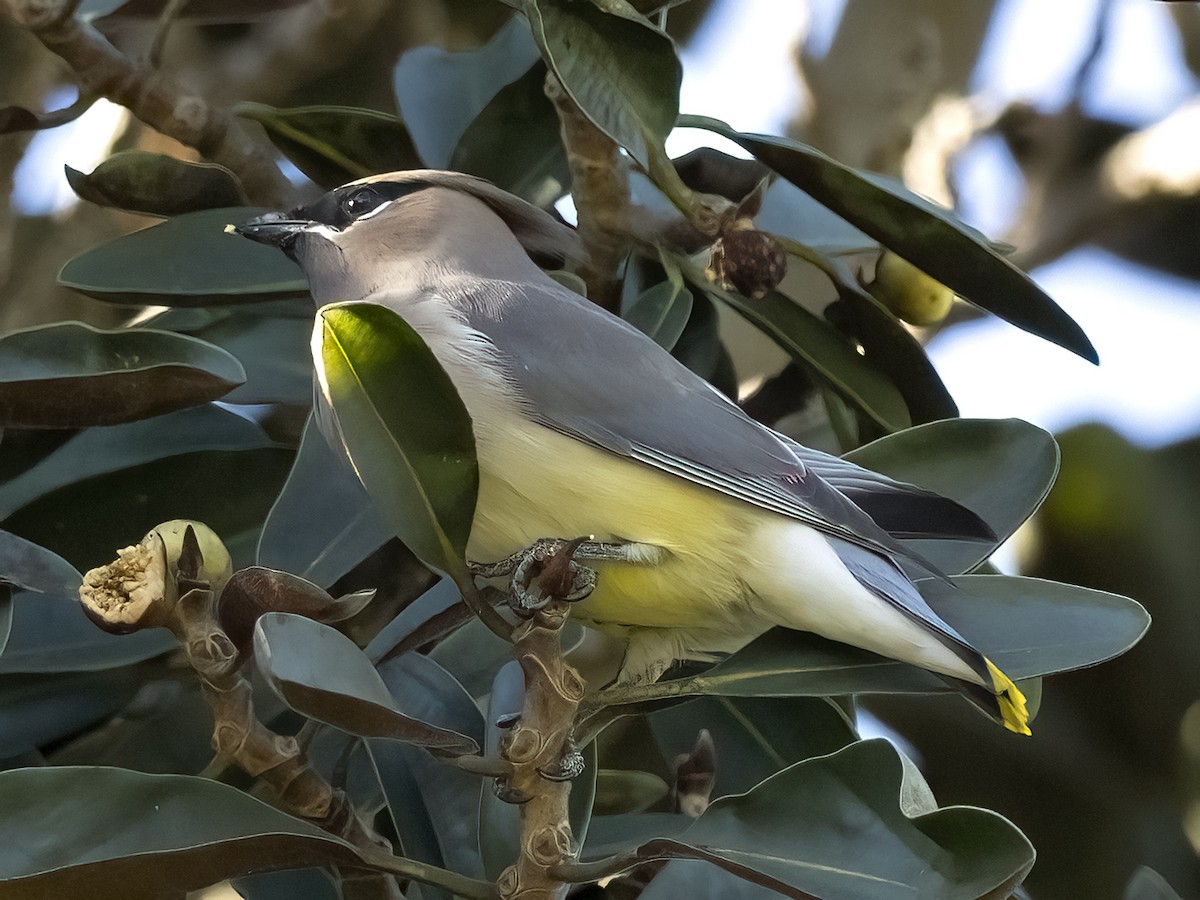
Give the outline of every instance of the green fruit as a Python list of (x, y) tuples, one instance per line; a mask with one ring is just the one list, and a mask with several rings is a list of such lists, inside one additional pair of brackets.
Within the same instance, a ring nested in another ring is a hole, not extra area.
[(868, 286), (869, 291), (901, 320), (916, 326), (926, 326), (935, 324), (943, 320), (951, 310), (955, 297), (953, 291), (898, 255), (885, 250), (877, 264), (875, 281)]

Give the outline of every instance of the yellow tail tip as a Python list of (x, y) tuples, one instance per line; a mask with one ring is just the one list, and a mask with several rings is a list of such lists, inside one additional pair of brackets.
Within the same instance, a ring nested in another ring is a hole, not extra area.
[(1026, 705), (1026, 698), (1013, 681), (989, 660), (984, 659), (992, 680), (1004, 726), (1009, 730), (1017, 734), (1032, 735), (1028, 724), (1029, 714)]

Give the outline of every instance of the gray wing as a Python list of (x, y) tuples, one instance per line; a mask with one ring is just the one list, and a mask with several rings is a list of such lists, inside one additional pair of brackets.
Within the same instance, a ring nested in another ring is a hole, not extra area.
[(548, 279), (521, 285), (520, 295), (461, 298), (468, 324), (487, 335), (510, 365), (509, 376), (528, 404), (528, 412), (535, 421), (593, 445), (805, 523), (825, 533), (877, 552), (913, 559), (927, 567), (849, 499), (814, 472), (777, 434), (754, 420), (637, 329)]

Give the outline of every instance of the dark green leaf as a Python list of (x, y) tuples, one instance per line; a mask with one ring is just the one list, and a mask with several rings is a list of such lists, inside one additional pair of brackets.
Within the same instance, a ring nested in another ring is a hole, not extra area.
[[(289, 707), (306, 716), (363, 737), (378, 737), (418, 744), (438, 753), (453, 755), (477, 752), (478, 743), (466, 735), (428, 723), (405, 711), (392, 696), (365, 654), (340, 632), (306, 618), (283, 613), (268, 613), (259, 619), (255, 629), (254, 646), (258, 667), (272, 688)], [(403, 704), (410, 707), (419, 700), (406, 697)]]
[(546, 69), (540, 61), (524, 75), (501, 89), (491, 101), (472, 121), (459, 140), (449, 164), (451, 169), (479, 176), (539, 206), (549, 206), (565, 193), (570, 182), (570, 172), (560, 134), (560, 124), (552, 104), (544, 92)]
[[(451, 51), (432, 45), (416, 47), (402, 54), (395, 68), (394, 83), (397, 102), (422, 158), (430, 169), (455, 168), (450, 162), (452, 153), (470, 124), (504, 87), (521, 78), (538, 60), (538, 50), (531, 37), (528, 26), (520, 17), (514, 15), (481, 47), (463, 51)], [(503, 155), (508, 149), (491, 143), (491, 152)]]
[[(1000, 887), (1015, 888), (1033, 864), (1034, 850), (1013, 824), (993, 812), (966, 807), (951, 807), (911, 817), (900, 808), (906, 771), (897, 752), (884, 740), (855, 743), (836, 753), (798, 763), (764, 781), (746, 794), (718, 799), (688, 829), (672, 837), (651, 840), (637, 847), (638, 857), (704, 859), (744, 878), (794, 897), (919, 898), (976, 898)], [(593, 857), (599, 848), (588, 848), (584, 856)]]
[[(1022, 680), (1090, 666), (1123, 653), (1140, 640), (1150, 622), (1144, 608), (1128, 598), (1086, 588), (1029, 578), (988, 575), (958, 577), (946, 582), (930, 578), (917, 583), (932, 608), (1013, 679)], [(830, 696), (866, 693), (935, 693), (955, 690), (949, 683), (930, 672), (808, 633), (775, 628), (702, 674), (621, 691), (622, 702), (705, 694), (737, 697)]]
[(273, 143), (306, 175), (321, 187), (330, 189), (346, 182), (376, 174), (423, 167), (404, 122), (395, 115), (370, 109), (334, 106), (316, 106), (281, 109), (257, 103), (243, 102), (234, 107), (235, 114), (259, 122), (266, 130)]
[(663, 779), (652, 773), (634, 770), (602, 769), (596, 773), (595, 815), (611, 815), (642, 812), (666, 797), (671, 789)]
[(111, 671), (62, 674), (0, 675), (0, 760), (52, 744), (114, 714), (131, 701), (141, 686), (141, 679), (129, 668)]
[(743, 879), (727, 871), (700, 860), (674, 859), (668, 861), (639, 895), (639, 900), (677, 900), (682, 897), (691, 900), (779, 900), (779, 892)]
[(151, 775), (116, 769), (85, 767), (63, 767), (0, 772), (0, 792), (6, 799), (0, 810), (0, 832), (21, 837), (0, 847), (0, 890), (6, 898), (87, 897), (91, 900), (157, 900), (248, 872), (318, 865), (352, 865), (360, 860), (354, 848), (313, 824), (293, 818), (233, 788), (208, 779), (176, 775)]
[(105, 243), (67, 262), (59, 276), (59, 283), (97, 299), (120, 303), (177, 306), (256, 302), (266, 299), (306, 296), (308, 285), (297, 266), (276, 250), (223, 232), (227, 225), (240, 223), (265, 211), (259, 208), (238, 207), (182, 214), (167, 221)]
[[(845, 458), (862, 466), (950, 497), (980, 515), (992, 528), (1002, 543), (1038, 508), (1052, 486), (1059, 467), (1059, 450), (1053, 437), (1042, 429), (1017, 419), (1000, 420), (962, 419), (931, 423), (888, 436), (849, 453)], [(919, 552), (943, 571), (954, 574), (971, 569), (993, 552), (995, 546), (980, 542), (922, 541), (918, 546)]]
[(448, 579), (441, 579), (411, 602), (373, 637), (365, 650), (372, 662), (377, 664), (419, 628), (461, 602), (461, 594), (457, 586)]
[(0, 427), (70, 428), (127, 423), (217, 399), (245, 381), (245, 373), (239, 361), (222, 349), (190, 336), (148, 329), (100, 330), (79, 322), (64, 322), (13, 332), (0, 339)]
[(343, 454), (335, 453), (310, 418), (304, 429), (300, 447), (287, 480), (264, 524), (257, 551), (257, 563), (296, 574), (327, 588), (390, 538), (392, 531), (371, 501)]
[(193, 211), (248, 205), (248, 201), (236, 176), (226, 168), (215, 164), (187, 162), (167, 155), (138, 150), (130, 150), (113, 154), (88, 175), (66, 166), (67, 179), (73, 189), (82, 199), (99, 205), (159, 216), (170, 216)]
[(891, 179), (849, 168), (811, 147), (785, 138), (736, 132), (721, 121), (699, 116), (682, 116), (678, 125), (707, 129), (735, 141), (775, 171), (858, 228), (973, 303), (1038, 336), (1066, 348), (1092, 362), (1099, 361), (1094, 348), (1079, 326), (1032, 280), (1001, 255), (976, 230), (964, 225), (950, 212), (913, 193)]
[(332, 409), (349, 456), (373, 501), (382, 509), (397, 535), (423, 562), (459, 580), (467, 578), (465, 552), (475, 506), (478, 477), (473, 432), (469, 416), (450, 379), (419, 335), (399, 315), (384, 307), (366, 302), (326, 306), (319, 313), (322, 338), (317, 363), (324, 398)]
[(646, 170), (654, 153), (662, 154), (662, 143), (676, 121), (682, 69), (672, 40), (622, 0), (599, 0), (595, 2), (576, 2), (572, 0), (522, 0), (520, 7), (528, 19), (544, 60), (584, 115), (625, 150)]
[(653, 339), (661, 346), (668, 350), (672, 349), (681, 336), (691, 314), (693, 302), (692, 294), (681, 280), (676, 281), (668, 280), (653, 286), (643, 292), (624, 315), (626, 320)]
[(698, 273), (689, 272), (689, 278), (702, 292), (727, 304), (775, 341), (798, 362), (888, 431), (896, 431), (907, 427), (910, 421), (907, 406), (892, 382), (858, 352), (848, 339), (830, 325), (778, 292), (771, 292), (761, 298), (749, 298), (720, 289)]
[[(223, 402), (239, 404), (281, 403), (307, 407), (312, 401), (312, 360), (310, 346), (313, 306), (305, 302), (306, 316), (271, 314), (261, 314), (256, 305), (224, 308), (225, 313), (207, 326), (192, 331), (193, 335), (219, 347), (236, 357), (245, 369), (246, 381), (223, 398)], [(191, 310), (173, 310), (170, 312), (186, 312)]]

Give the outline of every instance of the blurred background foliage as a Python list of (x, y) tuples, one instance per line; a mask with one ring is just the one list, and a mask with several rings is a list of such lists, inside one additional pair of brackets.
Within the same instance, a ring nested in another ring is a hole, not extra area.
[[(1197, 299), (1200, 186), (1195, 72), (1200, 64), (1200, 8), (1138, 0), (1067, 4), (1053, 12), (1015, 0), (813, 0), (781, 10), (772, 0), (693, 0), (672, 9), (667, 23), (685, 58), (682, 112), (722, 117), (743, 131), (786, 132), (845, 163), (898, 178), (1016, 248), (1011, 259), (1033, 273), (1099, 249), (1137, 266), (1148, 297), (1164, 283)], [(1132, 596), (1148, 607), (1156, 625), (1130, 654), (1105, 666), (1055, 677), (1046, 689), (1033, 740), (1018, 743), (961, 705), (903, 697), (869, 698), (861, 729), (894, 735), (920, 765), (940, 803), (982, 805), (1016, 822), (1039, 851), (1027, 888), (1033, 898), (1120, 897), (1139, 866), (1151, 866), (1182, 896), (1200, 896), (1200, 617), (1196, 612), (1200, 535), (1200, 444), (1192, 437), (1156, 444), (1112, 416), (1084, 424), (1097, 405), (1044, 420), (1017, 388), (1030, 378), (1019, 344), (997, 371), (978, 364), (969, 378), (992, 385), (1002, 412), (1061, 429), (1062, 471), (1043, 509), (1000, 559), (1006, 570)], [(511, 11), (494, 0), (326, 0), (260, 3), (250, 18), (239, 4), (192, 0), (159, 51), (169, 72), (187, 90), (265, 131), (289, 161), (290, 190), (302, 195), (365, 173), (425, 163), (479, 172), (540, 203), (558, 199), (568, 178), (557, 129), (532, 49), (497, 35)], [(243, 364), (247, 382), (224, 400), (259, 406), (254, 422), (212, 405), (180, 410), (149, 432), (137, 414), (84, 432), (7, 428), (0, 443), (0, 519), (4, 529), (56, 551), (79, 570), (96, 565), (157, 522), (185, 515), (211, 523), (242, 563), (269, 548), (280, 568), (302, 553), (258, 535), (300, 447), (309, 393), (307, 305), (293, 271), (263, 273), (271, 294), (246, 305), (160, 308), (139, 314), (140, 323), (222, 347)], [(155, 221), (127, 210), (169, 215), (178, 178), (138, 166), (130, 179), (112, 153), (150, 152), (198, 163), (200, 154), (100, 100), (78, 119), (53, 114), (77, 102), (72, 73), (24, 28), (0, 18), (0, 185), (0, 334), (68, 319), (108, 328), (130, 321), (129, 307), (94, 301), (57, 282), (62, 279), (103, 300), (138, 301), (134, 273), (106, 297), (81, 253)], [(98, 673), (59, 672), (52, 659), (0, 674), (0, 754), (5, 766), (113, 762), (151, 772), (196, 772), (209, 760), (205, 714), (186, 673), (149, 640), (96, 656)], [(678, 341), (674, 351), (765, 420), (827, 451), (847, 449), (881, 433), (880, 422), (856, 414), (720, 303), (696, 302), (669, 324), (682, 290), (650, 309)], [(740, 741), (730, 704), (709, 698), (647, 718), (633, 717), (605, 735), (647, 777), (635, 785), (611, 774), (602, 741), (598, 793), (614, 812), (660, 801), (703, 721), (723, 747)], [(354, 518), (356, 546), (380, 548), (351, 571), (327, 572), (334, 594), (374, 586), (380, 599), (345, 627), (362, 644), (430, 584), (431, 576), (375, 522)], [(1114, 46), (1130, 30), (1147, 42), (1134, 53), (1174, 68), (1172, 91), (1121, 117), (1097, 103)], [(131, 57), (150, 52), (161, 4), (84, 0), (80, 11)], [(934, 419), (950, 413), (997, 414), (966, 402), (977, 388), (948, 365), (941, 376), (901, 382), (909, 412)], [(878, 248), (860, 233), (776, 211), (780, 183), (765, 198), (759, 226), (803, 240), (816, 232), (864, 252), (847, 258), (869, 271)], [(803, 698), (812, 733), (777, 738), (797, 759), (830, 751), (850, 741), (844, 719), (824, 701)], [(1120, 409), (1151, 393), (1183, 398), (1165, 413), (1184, 423), (1199, 423), (1194, 361), (1174, 384), (1127, 377), (1110, 407)], [(761, 175), (699, 153), (678, 165), (689, 185), (740, 199)], [(185, 208), (272, 204), (271, 189), (244, 185), (213, 168), (184, 180), (200, 192)], [(1033, 97), (997, 88), (998, 55), (1054, 57), (1051, 89)], [(784, 288), (815, 310), (837, 301), (867, 347), (870, 331), (820, 270), (792, 265)], [(978, 334), (980, 310), (958, 302), (945, 320), (912, 332), (940, 365), (957, 334)], [(218, 249), (197, 280), (178, 289), (200, 299), (261, 288), (223, 275), (237, 266)], [(1150, 364), (1172, 327), (1144, 331), (1133, 300), (1114, 330)], [(1094, 372), (1083, 365), (1033, 378), (1043, 395), (1069, 393)], [(742, 699), (765, 722), (796, 715), (795, 700)], [(720, 772), (718, 794), (745, 790), (774, 768)], [(1130, 897), (1170, 896), (1148, 873), (1128, 889)], [(669, 284), (656, 260), (644, 259), (644, 285)], [(351, 121), (321, 111), (332, 104), (374, 111)], [(488, 683), (460, 667), (454, 673), (476, 697)], [(482, 71), (506, 86), (496, 98), (470, 74)], [(225, 360), (195, 361), (217, 384)], [(705, 143), (744, 158), (745, 151), (709, 135)], [(45, 115), (55, 129), (29, 130), (29, 115)], [(155, 253), (139, 245), (132, 260), (152, 267)], [(455, 652), (454, 638), (433, 654), (489, 659)], [(1092, 334), (1088, 309), (1067, 305)], [(875, 354), (881, 368), (911, 365)]]

